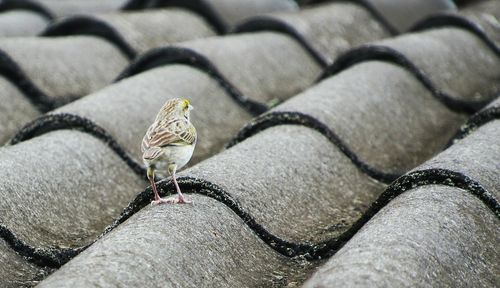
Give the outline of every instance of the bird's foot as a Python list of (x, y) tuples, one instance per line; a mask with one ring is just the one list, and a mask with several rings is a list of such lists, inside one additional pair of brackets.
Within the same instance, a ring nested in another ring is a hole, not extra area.
[(165, 204), (192, 204), (192, 201), (187, 200), (183, 197), (177, 196), (173, 197), (170, 197), (165, 199), (161, 198), (152, 201), (151, 204), (152, 205)]

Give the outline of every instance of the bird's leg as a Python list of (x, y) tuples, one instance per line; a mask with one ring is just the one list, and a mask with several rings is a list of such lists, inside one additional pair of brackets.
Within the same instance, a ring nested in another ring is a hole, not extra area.
[(147, 170), (147, 176), (151, 184), (154, 194), (154, 200), (151, 204), (155, 203), (155, 204), (159, 203), (161, 199), (157, 191), (156, 182), (155, 184), (154, 177), (154, 168), (152, 167), (148, 167)]
[(186, 200), (184, 196), (181, 191), (176, 179), (176, 175), (175, 174), (177, 166), (173, 164), (168, 167), (168, 171), (172, 177), (172, 179), (176, 188), (177, 193), (177, 197), (170, 197), (166, 199), (161, 199), (160, 201), (164, 203), (172, 203), (185, 204), (189, 204), (193, 202)]
[(180, 189), (180, 188), (177, 182), (175, 173), (176, 171), (176, 166), (173, 170), (172, 174), (172, 178), (178, 195), (175, 203), (184, 204), (188, 204), (193, 202), (186, 200)]
[(176, 165), (171, 165), (167, 168), (172, 177), (177, 192), (177, 196), (173, 197), (170, 197), (166, 199), (160, 198), (160, 197), (157, 191), (155, 182), (154, 181), (154, 171), (152, 168), (148, 168), (148, 172), (147, 174), (153, 188), (154, 194), (154, 200), (150, 203), (153, 204), (159, 204), (163, 203), (176, 204), (174, 203), (183, 204), (189, 204), (193, 202), (186, 200), (184, 196), (181, 191), (176, 179), (175, 173), (177, 168)]

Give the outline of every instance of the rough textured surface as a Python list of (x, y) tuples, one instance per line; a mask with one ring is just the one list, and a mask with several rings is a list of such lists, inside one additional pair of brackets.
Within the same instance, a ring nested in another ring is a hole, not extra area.
[[(401, 52), (416, 64), (434, 83), (440, 90), (455, 98), (473, 100), (481, 100), (490, 99), (500, 92), (500, 85), (498, 80), (500, 76), (500, 58), (475, 35), (465, 30), (457, 28), (442, 28), (440, 29), (432, 29), (423, 33), (415, 33), (400, 36), (396, 39), (384, 40), (376, 43), (391, 47)], [(439, 59), (448, 59), (445, 61), (436, 61)]]
[(42, 31), (47, 25), (49, 21), (46, 17), (35, 12), (29, 11), (17, 10), (13, 10), (0, 13), (0, 37), (25, 36), (29, 36), (36, 35)]
[(500, 1), (485, 1), (466, 8), (459, 13), (472, 20), (476, 23), (480, 24), (487, 34), (500, 46)]
[[(74, 260), (46, 279), (39, 287), (79, 287), (112, 286), (141, 286), (147, 283), (151, 287), (198, 287), (202, 286), (225, 287), (270, 287), (276, 279), (282, 278), (283, 270), (293, 268), (293, 262), (275, 253), (265, 244), (227, 207), (207, 197), (192, 195), (194, 206), (188, 205), (171, 206), (167, 205), (148, 207), (135, 215)], [(129, 261), (132, 254), (135, 261)]]
[(28, 262), (20, 256), (2, 239), (0, 239), (0, 265), (3, 269), (0, 269), (0, 286), (5, 288), (24, 287), (30, 287), (36, 285), (39, 281), (45, 277), (48, 271)]
[[(375, 271), (374, 286), (420, 273), (425, 282), (443, 281), (443, 286), (456, 286), (469, 276), (484, 286), (498, 282), (498, 264), (488, 265), (498, 258), (490, 229), (498, 223), (480, 221), (486, 206), (500, 216), (500, 205), (481, 185), (498, 195), (498, 121), (489, 122), (423, 167), (452, 169), (442, 175), (415, 171), (400, 178), (384, 192), (386, 180), (370, 176), (355, 157), (385, 171), (401, 173), (437, 153), (464, 117), (450, 111), (437, 96), (440, 89), (460, 99), (490, 99), (498, 90), (498, 49), (457, 28), (438, 29), (381, 43), (404, 52), (420, 69), (398, 66), (383, 56), (361, 63), (351, 59), (337, 74), (264, 116), (289, 110), (308, 119), (318, 126), (299, 123), (268, 128), (237, 145), (180, 173), (180, 186), (194, 202), (194, 206), (148, 206), (153, 193), (144, 180), (138, 142), (160, 106), (168, 98), (181, 95), (191, 99), (196, 108), (193, 119), (200, 130), (199, 152), (193, 163), (215, 153), (239, 125), (251, 118), (236, 102), (235, 91), (270, 105), (308, 88), (325, 63), (309, 47), (331, 48), (336, 58), (338, 51), (323, 38), (347, 37), (351, 15), (367, 20), (364, 16), (379, 17), (345, 3), (338, 5), (350, 13), (334, 13), (342, 27), (329, 29), (319, 23), (328, 18), (324, 10), (305, 11), (303, 25), (286, 31), (288, 35), (271, 32), (249, 33), (179, 44), (199, 52), (183, 59), (156, 59), (117, 83), (43, 117), (29, 127), (35, 127), (34, 135), (27, 132), (23, 141), (0, 149), (0, 209), (0, 236), (10, 245), (0, 259), (4, 266), (0, 265), (1, 287), (21, 282), (31, 286), (46, 275), (33, 264), (58, 268), (70, 261), (45, 282), (49, 286), (149, 285), (154, 286), (298, 286), (313, 267), (322, 263), (304, 261), (328, 258), (339, 249), (374, 215), (396, 195), (408, 190), (378, 216), (391, 220), (376, 227), (377, 252), (388, 248), (386, 233), (398, 241), (393, 251), (409, 251), (410, 259), (373, 254), (386, 262), (377, 264), (390, 272), (381, 280)], [(147, 30), (166, 25), (164, 14), (151, 12), (150, 22), (141, 20), (148, 12), (132, 12), (127, 20), (113, 14), (108, 26), (124, 35), (131, 51), (163, 43), (147, 40), (157, 33), (137, 35), (131, 25)], [(191, 7), (188, 13), (200, 26), (207, 25), (191, 12), (201, 13), (209, 23), (226, 23), (223, 13), (242, 18), (238, 1), (216, 0), (194, 1), (182, 0), (177, 5), (208, 3), (212, 17)], [(153, 7), (175, 5), (176, 1), (129, 1)], [(4, 85), (13, 96), (25, 90), (19, 81)], [(172, 181), (158, 181), (162, 196), (173, 193)], [(67, 100), (74, 100), (54, 80), (51, 88)], [(275, 5), (280, 1), (242, 1), (243, 5)], [(92, 57), (70, 56), (62, 60), (90, 61)], [(464, 184), (458, 171), (476, 178)], [(7, 47), (14, 56), (21, 41)], [(332, 135), (336, 129), (345, 129), (336, 141)], [(343, 143), (355, 148), (351, 154), (344, 152)], [(225, 3), (225, 9), (215, 9), (214, 2)], [(15, 57), (23, 70), (30, 60), (22, 61)], [(417, 239), (404, 242), (400, 235)], [(12, 101), (14, 106), (24, 107), (25, 103)], [(467, 276), (470, 267), (479, 274)], [(419, 45), (434, 47), (429, 52)], [(428, 76), (436, 86), (426, 84)], [(480, 206), (469, 200), (483, 200)], [(80, 37), (64, 37), (60, 39), (84, 39)], [(99, 65), (107, 65), (105, 56)], [(436, 233), (435, 226), (446, 232)], [(448, 186), (428, 186), (437, 183)], [(361, 38), (375, 35), (361, 34)], [(41, 69), (37, 73), (52, 72)]]
[(247, 26), (261, 27), (265, 29), (271, 25), (265, 23), (266, 19), (275, 19), (284, 23), (294, 29), (310, 43), (311, 43), (316, 50), (321, 53), (327, 62), (331, 63), (336, 57), (340, 53), (352, 47), (371, 41), (389, 36), (388, 32), (384, 30), (383, 26), (363, 7), (359, 5), (351, 3), (331, 3), (302, 9), (299, 13), (285, 12), (277, 12), (264, 17), (258, 17), (248, 20), (255, 23)]
[[(466, 286), (471, 283), (484, 287), (493, 287), (499, 280), (500, 265), (497, 260), (500, 256), (497, 248), (500, 237), (498, 226), (500, 223), (497, 215), (469, 191), (438, 185), (430, 185), (417, 188), (403, 193), (388, 204), (369, 222), (334, 256), (306, 283), (305, 287), (328, 287), (334, 283), (341, 286), (353, 282), (359, 287), (383, 287), (395, 283), (405, 286)], [(500, 195), (499, 180), (500, 146), (498, 142), (500, 135), (500, 120), (492, 120), (415, 170), (423, 170), (433, 168), (442, 168), (461, 173), (477, 181), (498, 199)]]
[[(433, 96), (413, 75), (402, 68), (389, 63), (373, 61), (362, 63), (323, 81), (318, 85), (278, 107), (274, 111), (297, 111), (313, 116), (330, 127), (362, 161), (384, 172), (402, 173), (423, 162), (442, 149), (466, 118), (451, 111), (436, 100)], [(447, 61), (442, 57), (441, 61)]]
[(23, 125), (41, 114), (39, 111), (33, 107), (32, 103), (14, 86), (9, 81), (2, 77), (0, 77), (0, 88), (2, 92), (0, 94), (0, 117), (0, 145), (1, 145), (8, 141), (11, 136)]
[[(19, 238), (33, 246), (43, 246), (78, 247), (93, 241), (114, 218), (120, 213), (122, 208), (131, 200), (136, 193), (142, 190), (146, 182), (132, 172), (116, 154), (101, 141), (90, 135), (75, 131), (56, 131), (19, 144), (0, 148), (0, 163), (1, 179), (5, 179), (0, 185), (0, 192), (2, 200), (0, 204), (0, 218), (3, 226), (7, 227)], [(46, 160), (51, 158), (50, 165)]]
[(493, 287), (498, 283), (500, 270), (498, 244), (500, 240), (499, 219), (479, 200), (466, 191), (455, 188), (437, 185), (420, 187), (406, 192), (392, 201), (369, 222), (306, 283), (303, 287), (330, 287), (334, 286), (367, 287), (385, 287), (390, 286), (413, 287), (433, 287), (437, 286), (462, 287), (473, 285), (479, 287)]
[(86, 36), (73, 36), (61, 38), (43, 38), (39, 37), (25, 38), (8, 38), (0, 39), (0, 49), (7, 53), (19, 66), (30, 81), (46, 94), (57, 102), (65, 102), (84, 95), (101, 88), (110, 83), (129, 62), (113, 44), (98, 38)]
[(35, 0), (43, 5), (58, 17), (59, 17), (77, 14), (85, 14), (102, 13), (116, 11), (120, 9), (128, 0), (84, 0), (86, 1), (78, 0)]
[(417, 22), (428, 16), (441, 12), (452, 12), (456, 11), (456, 6), (452, 1), (446, 0), (425, 1), (417, 0), (393, 1), (395, 0), (366, 0), (365, 2), (371, 4), (380, 15), (382, 15), (385, 20), (400, 33), (405, 32)]
[[(169, 8), (171, 9), (164, 9), (137, 11), (132, 11), (95, 15), (90, 19), (96, 19), (108, 24), (111, 27), (117, 31), (130, 46), (140, 53), (152, 48), (169, 44), (174, 42), (178, 42), (216, 35), (203, 18), (189, 11), (181, 9)], [(71, 18), (65, 20), (71, 20)]]
[[(112, 134), (115, 138), (130, 154), (135, 159), (141, 163), (140, 141), (156, 116), (159, 108), (167, 100), (174, 97), (189, 97), (195, 109), (192, 113), (192, 120), (197, 129), (199, 140), (191, 163), (195, 163), (212, 155), (219, 151), (236, 132), (243, 125), (251, 119), (251, 115), (237, 105), (217, 83), (205, 72), (183, 65), (169, 65), (141, 73), (135, 76), (123, 80), (100, 91), (58, 109), (54, 113), (62, 112), (76, 114), (91, 119)], [(225, 120), (232, 119), (231, 123)]]
[(298, 8), (294, 1), (286, 0), (271, 0), (273, 1), (265, 0), (244, 1), (224, 0), (204, 0), (207, 4), (211, 6), (224, 22), (227, 28), (233, 27), (241, 21), (252, 16), (278, 11), (296, 11)]
[(292, 38), (279, 33), (267, 32), (262, 32), (196, 40), (182, 43), (176, 45), (194, 50), (206, 56), (230, 82), (238, 88), (245, 96), (261, 102), (266, 102), (286, 99), (312, 85), (321, 72), (321, 68), (301, 46)]
[(500, 198), (500, 187), (499, 183), (500, 177), (500, 142), (497, 140), (500, 139), (500, 120), (495, 120), (485, 124), (471, 134), (463, 139), (458, 141), (445, 151), (423, 165), (423, 169), (431, 167), (444, 167), (451, 170), (465, 174), (474, 179), (477, 179), (484, 187), (498, 198)]
[[(329, 214), (324, 210), (332, 209), (332, 206), (341, 207), (344, 199), (352, 203), (348, 206), (355, 207), (362, 204), (351, 197), (355, 195), (359, 197), (361, 191), (367, 191), (368, 186), (355, 188), (352, 196), (346, 191), (350, 191), (349, 186), (364, 178), (368, 180), (366, 176), (361, 174), (361, 179), (357, 180), (351, 178), (345, 182), (340, 179), (334, 179), (335, 186), (325, 181), (332, 178), (322, 178), (322, 173), (343, 177), (352, 177), (355, 170), (349, 171), (348, 167), (353, 165), (349, 163), (342, 164), (343, 156), (334, 149), (328, 149), (326, 145), (331, 145), (322, 135), (308, 128), (292, 126), (279, 126), (267, 130), (255, 136), (225, 152), (209, 159), (184, 172), (191, 176), (201, 177), (220, 184), (226, 190), (240, 203), (241, 207), (252, 214), (264, 228), (274, 233), (283, 233), (279, 236), (287, 235), (287, 238), (307, 242), (320, 240), (324, 237), (328, 239), (342, 231), (344, 225), (348, 225), (357, 218), (356, 215), (342, 223), (337, 225), (320, 228), (325, 222), (321, 221), (321, 215)], [(64, 281), (79, 283), (84, 286), (97, 285), (94, 283), (126, 283), (130, 281), (149, 281), (150, 285), (156, 286), (171, 285), (197, 285), (198, 281), (207, 281), (207, 279), (215, 279), (222, 282), (224, 286), (227, 281), (244, 281), (250, 283), (250, 286), (258, 286), (262, 284), (247, 281), (253, 278), (252, 273), (262, 276), (267, 274), (261, 271), (262, 267), (268, 269), (265, 263), (257, 264), (262, 258), (250, 259), (253, 261), (242, 261), (235, 267), (244, 267), (245, 273), (239, 271), (232, 273), (222, 281), (218, 270), (208, 270), (207, 276), (207, 264), (197, 266), (203, 260), (198, 260), (191, 264), (180, 264), (184, 269), (169, 273), (161, 274), (155, 273), (149, 268), (131, 279), (129, 271), (140, 269), (147, 265), (140, 265), (136, 266), (137, 262), (126, 261), (124, 255), (131, 253), (140, 260), (149, 255), (162, 255), (172, 247), (164, 242), (177, 243), (171, 250), (179, 252), (179, 241), (178, 237), (183, 235), (183, 229), (193, 229), (190, 225), (175, 226), (181, 221), (169, 214), (165, 216), (172, 221), (166, 226), (170, 229), (176, 229), (177, 233), (164, 232), (170, 237), (161, 236), (161, 231), (153, 229), (147, 225), (154, 225), (156, 219), (150, 215), (139, 218), (155, 208), (145, 208), (119, 227), (48, 278), (44, 284), (53, 287), (59, 286)], [(385, 217), (384, 211), (390, 210), (394, 205), (400, 209), (396, 212), (390, 214), (395, 222), (394, 227), (383, 228), (379, 225), (386, 225), (386, 220), (379, 224), (376, 231), (394, 230), (403, 224), (403, 229), (402, 233), (372, 232), (370, 238), (374, 235), (385, 235), (393, 237), (404, 235), (415, 235), (419, 237), (435, 233), (435, 229), (429, 230), (429, 225), (423, 225), (421, 221), (434, 221), (432, 225), (445, 225), (436, 222), (436, 213), (448, 213), (442, 218), (448, 226), (453, 224), (453, 227), (425, 239), (430, 247), (436, 247), (436, 240), (441, 246), (454, 247), (456, 242), (460, 240), (460, 234), (467, 230), (460, 228), (473, 226), (472, 236), (479, 238), (472, 245), (472, 249), (486, 249), (490, 252), (495, 242), (485, 242), (488, 232), (481, 231), (482, 227), (488, 227), (489, 222), (485, 226), (477, 225), (469, 225), (468, 218), (464, 217), (450, 223), (447, 219), (452, 215), (456, 218), (455, 211), (463, 212), (467, 205), (474, 204), (471, 210), (476, 211), (477, 207), (484, 208), (484, 204), (478, 201), (468, 192), (464, 195), (466, 202), (460, 197), (456, 197), (451, 201), (446, 201), (433, 191), (428, 194), (417, 193), (424, 196), (404, 202), (405, 197), (412, 196), (411, 191), (400, 196), (376, 217)], [(415, 246), (405, 247), (406, 241), (402, 240), (389, 251), (406, 251), (405, 258), (391, 257), (390, 260), (399, 259), (406, 261), (408, 255), (413, 255), (415, 259), (424, 259), (411, 264), (420, 263), (429, 258), (423, 258), (426, 254), (416, 253), (408, 254)], [(462, 245), (457, 248), (442, 250), (455, 252), (449, 258), (445, 258), (447, 265), (453, 265), (457, 262), (457, 258), (470, 251)], [(237, 252), (239, 245), (233, 246), (233, 242), (225, 242), (222, 247), (231, 247), (227, 250), (232, 252), (211, 254), (212, 265), (223, 265), (217, 259), (214, 255), (225, 256), (229, 253)], [(163, 209), (161, 216), (168, 211), (176, 215), (190, 210), (190, 206), (169, 206), (165, 205), (155, 209)], [(179, 256), (168, 258), (181, 261), (186, 254), (190, 254), (190, 259), (208, 251), (213, 251), (209, 246), (208, 249), (194, 249), (189, 253), (180, 253)], [(491, 262), (495, 255), (482, 258), (483, 250), (479, 250), (478, 257), (469, 257), (465, 260), (474, 265), (481, 261)], [(180, 215), (186, 222), (198, 225), (200, 221), (192, 221), (190, 215), (203, 215), (204, 208), (199, 208), (198, 213), (188, 213)], [(182, 238), (187, 247), (195, 247), (202, 236), (198, 235), (197, 237)], [(208, 223), (229, 222), (218, 213), (217, 217), (205, 215), (204, 220), (212, 218)], [(488, 266), (484, 271), (485, 276), (481, 278), (483, 282), (491, 282), (495, 274), (490, 272)], [(303, 206), (313, 205), (307, 211), (315, 210), (314, 218), (304, 217)], [(171, 262), (160, 256), (154, 264), (170, 267)], [(205, 204), (204, 199), (194, 195), (189, 195), (196, 205)], [(134, 237), (140, 237), (142, 243), (146, 243), (150, 249), (145, 249), (135, 241), (130, 241)], [(362, 236), (364, 232), (380, 218), (375, 218), (357, 234)], [(247, 167), (238, 164), (243, 162), (249, 164), (256, 172), (249, 174)], [(394, 269), (386, 268), (387, 274), (403, 277), (403, 273), (393, 273)], [(429, 265), (416, 266), (426, 275)], [(490, 142), (498, 138), (495, 134), (482, 131), (489, 136)], [(317, 232), (321, 231), (323, 235), (315, 235), (314, 239), (306, 238), (311, 236), (311, 232)], [(408, 226), (408, 221), (401, 222), (405, 216), (412, 220), (413, 226)], [(391, 247), (391, 245), (384, 245), (377, 242), (375, 248), (387, 250), (379, 247)], [(346, 211), (342, 211), (342, 215), (347, 215), (349, 211), (354, 212), (356, 208), (352, 208)], [(382, 286), (390, 281), (385, 278), (378, 284)], [(492, 221), (499, 221), (493, 218), (491, 211), (486, 210)], [(204, 229), (195, 229), (189, 233), (199, 233)], [(448, 209), (443, 209), (443, 203), (453, 206)], [(273, 257), (266, 257), (266, 263), (273, 261)], [(162, 242), (163, 244), (155, 248), (154, 243)], [(135, 243), (131, 246), (126, 244), (123, 239), (127, 239), (127, 243)], [(348, 186), (338, 187), (339, 183), (344, 183)], [(372, 257), (381, 257), (376, 251)], [(349, 247), (351, 240), (340, 253)], [(455, 281), (450, 283), (457, 283), (451, 276), (448, 281)], [(444, 239), (442, 233), (450, 233)], [(411, 232), (406, 231), (407, 227), (412, 227)], [(117, 263), (117, 265), (108, 265), (104, 263)], [(340, 157), (332, 158), (337, 152)], [(252, 263), (252, 269), (245, 268)], [(301, 237), (300, 232), (308, 231)], [(339, 169), (337, 173), (329, 169)], [(178, 255), (171, 252), (165, 255)], [(325, 203), (333, 200), (335, 204)], [(187, 278), (185, 270), (190, 271)], [(280, 206), (283, 201), (288, 205)], [(485, 218), (480, 214), (477, 219)], [(412, 274), (417, 269), (410, 269)], [(408, 207), (416, 207), (416, 209), (408, 209)], [(439, 268), (447, 272), (447, 268)], [(189, 242), (196, 238), (195, 243)], [(333, 163), (338, 164), (333, 166), (328, 164)], [(299, 170), (295, 167), (300, 167), (304, 170)], [(417, 209), (423, 206), (427, 209)], [(163, 241), (155, 240), (161, 237)], [(167, 274), (168, 278), (160, 276)], [(445, 188), (447, 189), (458, 190), (455, 188)], [(400, 203), (396, 201), (403, 201), (404, 205)], [(282, 229), (285, 225), (289, 229)], [(289, 163), (294, 160), (298, 163)], [(444, 199), (451, 198), (445, 195)], [(238, 282), (229, 282), (230, 285)], [(311, 225), (316, 226), (310, 230)], [(280, 164), (285, 162), (290, 165)], [(150, 262), (152, 257), (147, 257)], [(405, 262), (400, 266), (405, 267)], [(331, 224), (331, 220), (325, 223)], [(448, 241), (444, 244), (440, 241)], [(431, 261), (434, 265), (437, 261)], [(279, 268), (272, 271), (280, 271)], [(295, 225), (296, 220), (300, 223)], [(232, 277), (238, 275), (237, 279)], [(426, 207), (436, 207), (431, 209)], [(385, 241), (383, 236), (381, 241)], [(202, 254), (200, 258), (206, 255)], [(246, 258), (237, 258), (242, 260)]]
[(368, 204), (372, 202), (385, 186), (368, 177), (360, 171), (330, 142), (320, 133), (306, 127), (282, 125), (268, 129), (225, 151), (179, 174), (205, 179), (219, 185), (239, 201), (244, 208), (262, 225), (272, 234), (293, 242), (309, 242), (316, 243), (338, 235), (362, 213)]

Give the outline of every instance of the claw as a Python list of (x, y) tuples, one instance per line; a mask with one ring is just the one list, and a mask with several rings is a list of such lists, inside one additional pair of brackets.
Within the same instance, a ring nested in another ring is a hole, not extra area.
[(192, 204), (192, 201), (187, 200), (183, 197), (175, 196), (177, 197), (172, 197), (164, 199), (162, 198), (155, 200), (151, 202), (151, 205), (168, 204)]

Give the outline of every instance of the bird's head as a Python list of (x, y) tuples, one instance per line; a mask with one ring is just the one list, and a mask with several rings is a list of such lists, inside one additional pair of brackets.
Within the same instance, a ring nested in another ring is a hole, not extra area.
[(194, 106), (190, 105), (190, 101), (184, 98), (174, 98), (167, 101), (162, 108), (161, 112), (162, 116), (169, 116), (174, 115), (180, 117), (184, 117), (189, 120), (189, 116), (190, 112), (193, 108), (193, 107)]

